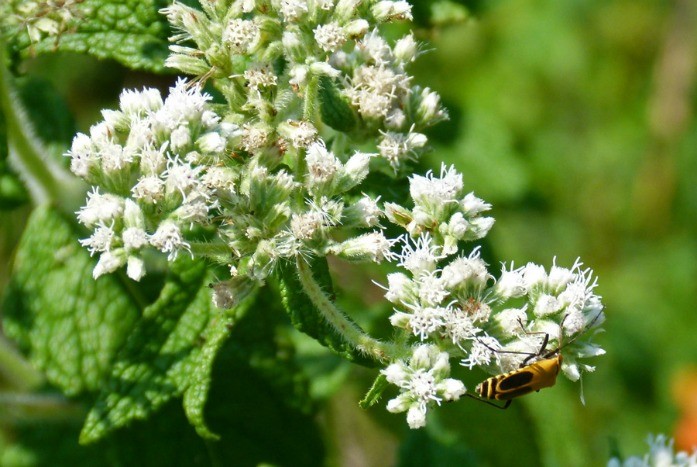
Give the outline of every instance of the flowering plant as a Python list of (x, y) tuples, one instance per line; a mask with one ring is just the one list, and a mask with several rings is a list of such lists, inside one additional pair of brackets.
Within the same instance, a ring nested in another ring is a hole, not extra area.
[[(182, 395), (187, 418), (201, 436), (216, 440), (203, 415), (216, 363), (229, 347), (239, 346), (237, 357), (265, 377), (301, 372), (271, 362), (282, 347), (273, 337), (278, 318), (263, 317), (281, 301), (294, 326), (345, 358), (381, 369), (364, 405), (372, 405), (384, 391), (392, 391), (386, 410), (405, 413), (409, 428), (424, 427), (430, 408), (475, 392), (454, 375), (453, 366), (492, 375), (513, 371), (546, 355), (541, 342), (563, 354), (562, 372), (573, 381), (595, 368), (584, 361), (605, 352), (592, 341), (605, 319), (594, 275), (578, 261), (569, 267), (503, 264), (500, 272), (492, 271), (472, 242), (483, 239), (494, 225), (490, 205), (465, 188), (463, 176), (451, 165), (418, 176), (413, 165), (429, 147), (426, 129), (448, 118), (436, 91), (415, 84), (407, 68), (424, 50), (411, 32), (391, 41), (382, 34), (381, 25), (412, 19), (411, 6), (405, 1), (328, 0), (218, 0), (201, 2), (200, 9), (176, 2), (161, 10), (174, 31), (164, 65), (182, 74), (165, 97), (155, 88), (122, 91), (118, 110), (103, 110), (101, 121), (74, 137), (67, 153), (71, 172), (91, 187), (76, 217), (83, 229), (79, 242), (96, 262), (77, 253), (67, 238), (57, 244), (42, 236), (40, 225), (68, 222), (48, 208), (39, 210), (17, 258), (15, 298), (37, 293), (38, 300), (27, 312), (41, 321), (41, 306), (53, 306), (27, 266), (39, 249), (71, 268), (89, 269), (95, 282), (72, 294), (75, 304), (92, 295), (107, 311), (87, 309), (87, 320), (103, 335), (95, 341), (76, 310), (58, 307), (51, 319), (77, 323), (79, 344), (96, 352), (80, 364), (88, 371), (53, 367), (56, 351), (68, 351), (55, 335), (44, 342), (18, 312), (8, 315), (6, 330), (22, 344), (50, 381), (69, 395), (96, 394), (80, 440), (93, 443), (132, 421), (150, 416), (169, 400)], [(334, 302), (325, 258), (355, 263), (392, 263), (395, 270), (379, 282), (394, 310), (388, 320), (394, 329), (388, 338), (370, 334)], [(146, 282), (151, 274), (163, 281), (159, 296), (144, 305), (125, 295), (121, 283)], [(30, 149), (18, 157), (17, 169), (27, 179), (36, 178)], [(36, 21), (28, 32), (36, 43), (47, 33), (66, 29)], [(35, 201), (61, 199), (63, 195), (29, 186)], [(48, 179), (68, 185), (58, 164), (44, 166)], [(407, 181), (409, 199), (396, 198), (391, 186)], [(251, 334), (273, 343), (271, 351), (246, 341)], [(25, 116), (6, 105), (7, 113), (21, 125)], [(252, 334), (245, 326), (262, 327), (266, 318), (269, 326)], [(89, 7), (75, 17), (89, 16)]]

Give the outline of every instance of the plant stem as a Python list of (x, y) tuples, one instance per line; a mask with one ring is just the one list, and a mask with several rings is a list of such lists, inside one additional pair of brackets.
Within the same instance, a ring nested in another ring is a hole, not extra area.
[(299, 274), (299, 278), (305, 292), (313, 304), (320, 312), (324, 318), (342, 337), (345, 341), (372, 358), (381, 361), (389, 361), (397, 359), (407, 353), (407, 349), (392, 343), (385, 343), (371, 337), (356, 324), (352, 321), (328, 298), (314, 278), (309, 266), (299, 255), (296, 259), (296, 263)]
[(16, 352), (8, 341), (0, 336), (0, 374), (11, 386), (14, 390), (23, 391), (29, 391), (38, 387), (44, 382), (43, 376)]
[(72, 212), (79, 206), (85, 191), (83, 186), (69, 173), (58, 164), (47, 156), (48, 152), (36, 135), (33, 127), (13, 87), (12, 76), (6, 65), (8, 61), (5, 42), (0, 39), (0, 110), (4, 113), (7, 129), (8, 146), (10, 151), (10, 163), (21, 176), (31, 195), (34, 204), (52, 202), (58, 205), (66, 212)]

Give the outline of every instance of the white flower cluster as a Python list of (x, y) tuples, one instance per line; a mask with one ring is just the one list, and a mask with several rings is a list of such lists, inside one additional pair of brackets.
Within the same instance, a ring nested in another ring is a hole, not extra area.
[[(476, 247), (468, 256), (458, 255), (457, 241), (482, 238), (492, 226), (493, 219), (478, 216), (490, 206), (471, 194), (463, 195), (462, 176), (452, 168), (442, 170), (441, 178), (416, 176), (411, 178), (411, 193), (415, 206), (411, 211), (396, 205), (387, 206), (388, 219), (405, 227), (409, 234), (401, 238), (401, 254), (395, 255), (398, 265), (406, 271), (389, 274), (386, 297), (396, 308), (389, 321), (421, 346), (433, 346), (446, 360), (457, 359), (461, 365), (470, 369), (478, 367), (493, 375), (518, 369), (529, 356), (538, 354), (545, 335), (549, 338), (546, 353), (564, 345), (562, 370), (570, 380), (579, 380), (582, 371), (593, 371), (594, 367), (581, 363), (579, 359), (601, 355), (605, 352), (589, 340), (604, 320), (600, 299), (593, 291), (596, 285), (590, 269), (583, 270), (578, 262), (569, 269), (554, 265), (548, 272), (541, 266), (532, 263), (520, 268), (504, 268), (496, 281)], [(417, 373), (411, 362), (412, 373), (407, 372), (401, 379), (391, 377), (401, 389), (399, 408), (424, 413), (428, 401), (412, 397), (411, 385), (419, 383), (408, 379)], [(419, 423), (408, 420), (412, 428), (422, 425), (419, 417)], [(462, 228), (451, 228), (459, 222)]]
[(673, 440), (659, 434), (656, 436), (649, 435), (647, 442), (650, 448), (649, 453), (642, 457), (636, 456), (630, 457), (624, 460), (613, 458), (608, 461), (607, 467), (692, 467), (697, 466), (697, 448), (693, 449), (691, 454), (684, 451), (674, 452)]
[[(320, 1), (285, 0), (278, 2), (257, 2), (249, 0), (234, 2), (230, 9), (222, 12), (209, 2), (202, 2), (203, 12), (177, 3), (163, 10), (176, 30), (175, 42), (193, 41), (199, 48), (172, 45), (167, 65), (187, 73), (214, 78), (229, 101), (238, 105), (241, 113), (251, 113), (267, 124), (261, 146), (277, 143), (279, 137), (293, 138), (279, 130), (280, 116), (287, 118), (301, 103), (307, 109), (316, 105), (318, 81), (327, 78), (336, 91), (353, 110), (361, 131), (353, 132), (368, 144), (374, 144), (377, 152), (395, 170), (402, 168), (405, 161), (418, 157), (428, 145), (423, 129), (447, 118), (437, 93), (410, 84), (411, 78), (404, 68), (419, 55), (419, 47), (411, 33), (391, 44), (375, 29), (380, 23), (411, 18), (411, 6), (405, 1), (324, 0)], [(298, 141), (290, 139), (296, 148)]]
[(184, 234), (195, 226), (206, 226), (218, 210), (220, 194), (234, 195), (237, 173), (233, 170), (217, 166), (239, 137), (240, 132), (237, 125), (225, 122), (207, 106), (210, 96), (180, 79), (164, 101), (156, 89), (122, 92), (119, 111), (103, 111), (104, 120), (90, 128), (89, 135), (80, 133), (74, 139), (69, 153), (72, 172), (94, 186), (88, 196), (86, 204), (77, 214), (78, 220), (94, 233), (80, 242), (93, 254), (99, 254), (99, 261), (94, 270), (95, 278), (126, 265), (128, 276), (137, 281), (145, 274), (142, 250), (149, 245), (167, 254), (173, 260), (180, 252), (190, 250)]

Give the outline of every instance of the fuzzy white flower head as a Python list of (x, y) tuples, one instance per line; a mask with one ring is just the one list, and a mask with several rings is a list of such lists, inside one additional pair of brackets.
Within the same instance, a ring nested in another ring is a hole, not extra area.
[(479, 257), (479, 249), (477, 246), (468, 257), (459, 257), (455, 259), (443, 268), (442, 277), (447, 287), (451, 289), (468, 284), (478, 289), (485, 287), (491, 276), (488, 272), (486, 263)]
[(422, 274), (416, 278), (415, 282), (417, 286), (418, 296), (422, 305), (427, 306), (435, 306), (441, 304), (444, 299), (448, 296), (449, 292), (446, 288), (447, 283), (440, 277), (435, 272), (426, 273)]
[(172, 88), (162, 107), (154, 114), (154, 118), (157, 125), (170, 131), (182, 125), (187, 126), (192, 122), (199, 122), (205, 109), (206, 104), (213, 97), (206, 93), (202, 93), (199, 85), (193, 85), (185, 79), (179, 79)]
[(301, 19), (308, 11), (308, 2), (304, 0), (280, 0), (280, 10), (286, 21), (291, 22), (295, 22)]
[(390, 365), (382, 372), (386, 377), (387, 381), (398, 386), (402, 391), (397, 397), (389, 401), (387, 405), (388, 411), (395, 413), (407, 411), (407, 422), (412, 429), (420, 428), (425, 426), (428, 407), (434, 403), (439, 405), (442, 401), (458, 400), (466, 391), (464, 384), (460, 381), (448, 377), (450, 372), (449, 355), (445, 352), (441, 352), (436, 346), (428, 345), (421, 345), (415, 349), (409, 362), (399, 361)]
[(513, 263), (508, 271), (503, 263), (501, 275), (496, 284), (496, 293), (503, 298), (516, 298), (521, 297), (527, 293), (526, 283), (523, 274), (523, 268), (514, 269)]
[(151, 88), (145, 88), (141, 91), (133, 90), (124, 90), (121, 94), (119, 100), (119, 104), (122, 111), (127, 115), (141, 117), (146, 115), (151, 112), (159, 110), (163, 104), (162, 97), (158, 89)]
[(416, 204), (427, 206), (430, 205), (440, 205), (457, 201), (463, 188), (463, 183), (462, 176), (453, 166), (447, 167), (444, 163), (441, 167), (441, 176), (436, 178), (431, 170), (425, 176), (415, 175), (410, 178), (410, 195)]
[(346, 31), (337, 22), (329, 22), (331, 23), (321, 25), (314, 29), (314, 36), (319, 48), (326, 52), (333, 52), (339, 50), (346, 41)]
[(323, 141), (319, 140), (308, 147), (306, 158), (310, 182), (312, 184), (326, 183), (333, 179), (336, 174), (342, 167), (340, 161), (330, 152), (326, 148)]
[(412, 20), (411, 5), (406, 1), (391, 1), (387, 0), (378, 2), (372, 7), (372, 11), (377, 20), (381, 22), (399, 20)]
[(155, 204), (163, 199), (164, 195), (164, 181), (156, 176), (147, 176), (141, 178), (138, 182), (132, 189), (132, 194), (135, 199), (143, 201), (147, 203)]
[(404, 273), (392, 273), (387, 275), (388, 286), (385, 298), (393, 304), (410, 302), (414, 292), (414, 284)]
[(223, 33), (223, 42), (234, 51), (238, 53), (249, 53), (257, 44), (260, 39), (260, 30), (259, 26), (255, 21), (235, 18), (229, 21)]
[(185, 200), (188, 194), (197, 190), (201, 183), (199, 173), (203, 170), (202, 166), (193, 167), (188, 163), (181, 162), (178, 157), (169, 159), (167, 165), (167, 169), (163, 174), (165, 177), (165, 185), (167, 193), (179, 192)]
[(379, 154), (388, 161), (392, 167), (397, 168), (406, 160), (414, 160), (416, 155), (416, 149), (422, 148), (426, 144), (427, 140), (426, 136), (420, 133), (410, 132), (406, 134), (388, 131), (383, 133), (378, 146)]
[(443, 258), (440, 252), (440, 247), (433, 242), (430, 234), (426, 233), (415, 240), (406, 235), (399, 238), (403, 244), (401, 253), (396, 257), (399, 259), (398, 266), (405, 268), (415, 275), (426, 272), (426, 273), (434, 271), (439, 260)]
[(126, 257), (123, 251), (106, 251), (101, 253), (99, 260), (93, 271), (93, 278), (96, 279), (103, 275), (116, 271), (118, 269), (126, 263)]
[(292, 216), (290, 225), (293, 236), (299, 240), (310, 240), (320, 233), (322, 229), (324, 221), (324, 218), (320, 212), (315, 211), (311, 211), (306, 213)]
[(608, 461), (607, 467), (690, 467), (697, 466), (697, 448), (693, 449), (692, 453), (681, 451), (675, 452), (673, 439), (669, 439), (664, 435), (660, 434), (655, 436), (649, 435), (646, 442), (649, 446), (649, 453), (642, 457), (636, 456), (630, 457), (624, 460), (613, 458)]
[(316, 141), (318, 133), (316, 128), (309, 122), (305, 121), (287, 120), (284, 125), (279, 126), (279, 132), (290, 141), (293, 146), (297, 148), (306, 148)]
[(275, 87), (277, 83), (277, 77), (269, 64), (257, 64), (249, 67), (244, 71), (243, 75), (250, 89), (257, 91), (261, 88), (268, 88)]
[(521, 269), (521, 273), (522, 273), (526, 289), (529, 291), (534, 287), (542, 285), (546, 285), (546, 282), (548, 277), (546, 272), (542, 266), (533, 263), (529, 263)]
[(92, 191), (88, 192), (86, 205), (77, 212), (78, 221), (87, 227), (91, 227), (98, 223), (107, 223), (119, 217), (123, 214), (124, 203), (122, 198), (111, 194), (100, 194), (98, 188), (94, 187)]
[(168, 253), (168, 258), (170, 261), (175, 260), (181, 250), (190, 251), (190, 246), (185, 240), (178, 225), (172, 221), (166, 221), (161, 223), (155, 233), (150, 238), (150, 243), (151, 245), (164, 253)]
[(475, 366), (483, 366), (490, 365), (493, 357), (496, 362), (498, 362), (499, 356), (496, 350), (502, 349), (500, 343), (493, 336), (483, 336), (474, 339), (467, 358), (461, 360), (460, 364), (471, 369)]
[(115, 233), (113, 229), (113, 221), (112, 224), (108, 226), (102, 223), (100, 223), (89, 238), (79, 240), (80, 244), (88, 249), (91, 256), (98, 252), (103, 252), (111, 250), (113, 244), (115, 239)]
[(400, 61), (404, 63), (408, 63), (413, 61), (417, 57), (418, 51), (418, 45), (414, 38), (413, 34), (409, 33), (397, 41), (394, 48), (394, 56)]

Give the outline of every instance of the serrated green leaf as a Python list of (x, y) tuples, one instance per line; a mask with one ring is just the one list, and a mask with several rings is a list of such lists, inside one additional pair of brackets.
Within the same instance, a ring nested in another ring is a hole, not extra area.
[(187, 373), (188, 386), (184, 392), (183, 404), (187, 417), (200, 436), (209, 439), (219, 439), (218, 435), (211, 432), (205, 424), (204, 415), (204, 409), (206, 404), (211, 383), (211, 375), (214, 363), (219, 351), (230, 335), (230, 330), (234, 324), (247, 310), (255, 301), (256, 296), (254, 294), (236, 307), (233, 315), (218, 311), (211, 320), (204, 336), (205, 342), (195, 359), (191, 359), (192, 366)]
[(368, 392), (363, 399), (359, 402), (359, 406), (364, 409), (371, 407), (379, 401), (384, 391), (389, 385), (385, 375), (381, 374), (376, 377), (373, 384)]
[(203, 262), (181, 257), (174, 265), (157, 301), (144, 310), (143, 317), (129, 337), (124, 348), (118, 355), (110, 378), (104, 386), (87, 418), (80, 439), (82, 443), (94, 442), (118, 428), (126, 425), (137, 419), (145, 419), (172, 398), (180, 396), (189, 385), (189, 376), (198, 358), (203, 344), (202, 339), (210, 325), (214, 327), (218, 313), (211, 301), (208, 285), (214, 277)]
[(326, 76), (321, 76), (319, 80), (319, 85), (318, 96), (320, 103), (320, 113), (322, 121), (329, 126), (338, 131), (345, 132), (349, 132), (356, 128), (358, 122), (358, 118), (356, 113), (347, 101), (345, 97), (341, 95), (332, 79)]
[(113, 59), (130, 68), (159, 72), (165, 71), (164, 61), (168, 54), (168, 45), (169, 27), (165, 17), (157, 11), (170, 3), (164, 0), (86, 0), (74, 7), (75, 27), (56, 37), (47, 37), (36, 43), (31, 44), (27, 35), (19, 36), (16, 47), (24, 56), (61, 51), (65, 51), (89, 54), (101, 59)]
[[(297, 275), (297, 271), (289, 264), (280, 266), (279, 283), (284, 306), (294, 326), (344, 358), (359, 364), (370, 367), (375, 366), (375, 362), (361, 354), (341, 337), (321, 315), (311, 302), (305, 293)], [(326, 259), (318, 258), (311, 262), (311, 269), (315, 278), (326, 294), (331, 294), (333, 289)]]
[(286, 339), (287, 319), (275, 294), (259, 293), (256, 302), (246, 315), (233, 326), (230, 337), (217, 357), (212, 376), (212, 385), (206, 410), (206, 419), (213, 430), (220, 435), (220, 441), (207, 444), (222, 465), (257, 465), (261, 464), (314, 466), (327, 464), (321, 434), (316, 422), (307, 379), (298, 367), (293, 347)]
[(39, 206), (31, 215), (16, 254), (12, 276), (3, 305), (3, 323), (6, 334), (18, 342), (34, 365), (44, 371), (48, 380), (70, 396), (98, 389), (109, 372), (114, 356), (131, 330), (139, 311), (114, 276), (103, 277), (96, 281), (91, 277), (95, 262), (77, 242), (77, 235), (72, 224), (49, 206)]

